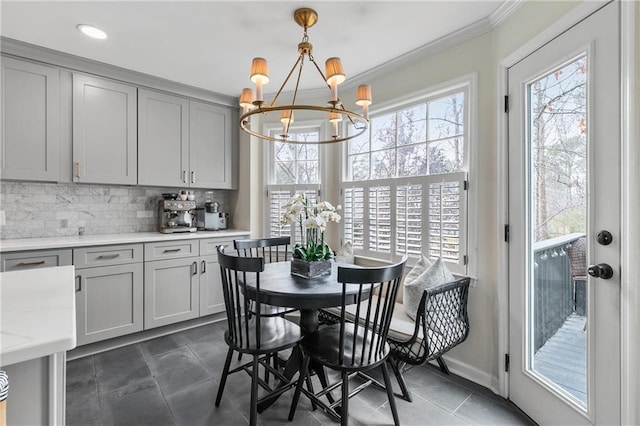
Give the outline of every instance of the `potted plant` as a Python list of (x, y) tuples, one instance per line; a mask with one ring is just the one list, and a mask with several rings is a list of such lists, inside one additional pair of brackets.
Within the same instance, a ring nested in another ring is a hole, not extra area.
[(283, 206), (285, 210), (281, 220), (281, 225), (299, 225), (303, 243), (296, 243), (293, 249), (291, 268), (291, 273), (295, 275), (308, 278), (331, 274), (331, 265), (330, 261), (333, 257), (333, 252), (324, 239), (324, 233), (329, 222), (339, 222), (341, 217), (337, 212), (341, 206), (335, 207), (326, 201), (318, 202), (315, 206), (305, 197), (304, 193), (298, 192)]

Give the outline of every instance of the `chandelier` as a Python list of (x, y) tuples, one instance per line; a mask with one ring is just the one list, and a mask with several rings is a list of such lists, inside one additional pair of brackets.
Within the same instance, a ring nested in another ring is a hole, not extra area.
[[(302, 40), (298, 45), (298, 57), (273, 99), (267, 106), (263, 99), (263, 85), (270, 81), (267, 64), (264, 58), (253, 58), (250, 79), (255, 85), (255, 97), (252, 88), (244, 88), (240, 97), (240, 105), (243, 110), (240, 120), (240, 128), (251, 135), (266, 140), (302, 144), (306, 143), (321, 144), (345, 141), (357, 137), (366, 131), (369, 125), (368, 112), (368, 107), (371, 103), (371, 90), (369, 85), (360, 85), (357, 90), (355, 104), (362, 107), (361, 114), (345, 108), (338, 96), (338, 85), (344, 82), (346, 78), (340, 59), (336, 57), (332, 57), (326, 60), (324, 74), (312, 54), (312, 45), (309, 41), (307, 30), (317, 22), (319, 16), (315, 10), (308, 8), (300, 8), (295, 11), (293, 16), (296, 23), (304, 29)], [(331, 137), (324, 140), (310, 142), (295, 139), (295, 134), (290, 136), (289, 131), (291, 125), (294, 121), (294, 112), (299, 110), (320, 112), (326, 114), (326, 118), (331, 124)], [(305, 62), (307, 58), (317, 71), (330, 92), (330, 98), (326, 105), (305, 105), (296, 103), (299, 84)], [(282, 126), (281, 134), (275, 136), (251, 129), (249, 117), (257, 114), (266, 115), (279, 113)], [(284, 88), (297, 69), (297, 77), (290, 104), (277, 104), (278, 99)], [(345, 127), (339, 125), (343, 121), (348, 122), (353, 130), (342, 135), (341, 131), (345, 131)]]

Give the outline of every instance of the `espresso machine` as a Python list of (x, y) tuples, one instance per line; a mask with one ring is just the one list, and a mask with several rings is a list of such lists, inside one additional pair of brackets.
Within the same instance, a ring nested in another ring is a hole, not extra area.
[(196, 225), (192, 211), (196, 208), (196, 202), (192, 201), (175, 199), (163, 199), (158, 202), (159, 230), (162, 233), (193, 232), (197, 231)]

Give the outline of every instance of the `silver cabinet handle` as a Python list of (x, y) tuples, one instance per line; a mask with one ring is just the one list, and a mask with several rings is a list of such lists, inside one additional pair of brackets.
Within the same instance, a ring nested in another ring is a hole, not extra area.
[(181, 251), (181, 248), (176, 248), (178, 249), (167, 249), (163, 250), (163, 253), (172, 253)]
[(206, 262), (203, 260), (201, 263), (201, 273), (206, 273)]
[(21, 262), (16, 265), (18, 267), (25, 267), (30, 266), (41, 265), (45, 263), (45, 261), (43, 260), (42, 261), (26, 262)]
[(77, 274), (76, 279), (77, 284), (75, 290), (76, 292), (80, 292), (81, 290), (81, 276)]
[(192, 264), (192, 275), (196, 275), (197, 273), (197, 262), (194, 261)]
[(195, 184), (195, 172), (193, 171), (191, 171), (191, 183), (194, 184)]
[(186, 185), (187, 181), (187, 174), (186, 170), (183, 170), (183, 179), (182, 177), (183, 183), (185, 183)]
[(114, 254), (108, 255), (102, 255), (98, 256), (98, 259), (113, 259), (118, 257), (121, 255), (118, 253)]
[(75, 164), (76, 168), (76, 177), (79, 178), (80, 178), (80, 162), (76, 162)]

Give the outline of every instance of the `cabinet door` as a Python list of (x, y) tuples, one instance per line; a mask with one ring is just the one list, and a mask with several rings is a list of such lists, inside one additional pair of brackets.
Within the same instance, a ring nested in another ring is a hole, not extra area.
[(59, 115), (60, 110), (59, 73), (57, 69), (28, 62), (2, 57), (1, 75), (2, 101), (1, 161), (2, 165), (1, 178), (6, 179), (13, 179), (55, 182), (59, 180), (60, 142)]
[(143, 267), (141, 262), (133, 264), (79, 269), (76, 272), (78, 282), (76, 290), (77, 344), (81, 345), (141, 331), (143, 327)]
[(190, 258), (145, 262), (144, 309), (144, 328), (148, 329), (190, 319), (199, 317), (199, 290), (198, 257)]
[(137, 117), (136, 113), (137, 95), (135, 87), (91, 76), (73, 74), (73, 174), (75, 182), (115, 184), (137, 184)]
[(32, 251), (9, 253), (4, 253), (1, 255), (0, 272), (16, 271), (41, 268), (72, 265), (72, 253), (71, 249), (64, 249), (60, 250), (54, 250)]
[(217, 255), (201, 256), (200, 265), (200, 316), (223, 312), (225, 308), (220, 269), (218, 262)]
[(190, 179), (189, 162), (189, 132), (188, 125), (189, 103), (187, 99), (157, 92), (139, 89), (138, 116), (138, 148), (139, 152), (138, 173), (138, 184), (156, 186), (183, 187), (187, 186)]
[(190, 184), (192, 188), (209, 188), (232, 189), (232, 163), (233, 159), (231, 137), (232, 133), (231, 110), (228, 108), (190, 100), (190, 165), (191, 169)]

